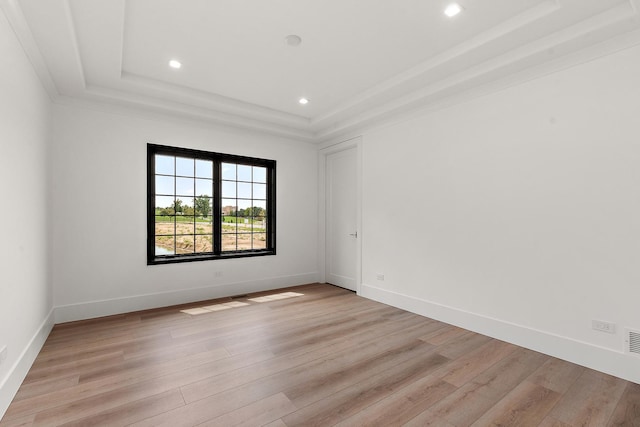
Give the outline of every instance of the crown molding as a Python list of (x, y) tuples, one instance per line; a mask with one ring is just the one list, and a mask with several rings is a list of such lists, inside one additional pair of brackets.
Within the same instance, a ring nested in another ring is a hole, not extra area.
[(590, 62), (633, 47), (640, 45), (640, 29), (638, 29), (567, 55), (549, 62), (514, 73), (506, 77), (481, 85), (471, 87), (464, 91), (440, 98), (430, 100), (419, 105), (407, 105), (405, 109), (399, 108), (393, 113), (387, 113), (378, 117), (374, 116), (367, 119), (354, 120), (350, 127), (345, 127), (345, 129), (324, 135), (316, 134), (316, 142), (321, 146), (331, 145), (354, 137), (366, 132), (377, 130), (403, 122), (434, 112), (448, 108), (519, 85)]
[(16, 0), (0, 0), (0, 7), (3, 11), (26, 55), (33, 67), (43, 87), (53, 102), (59, 96), (59, 92), (54, 82), (44, 59), (27, 23), (21, 8)]
[(122, 72), (121, 81), (133, 87), (142, 87), (151, 91), (154, 97), (159, 97), (166, 94), (173, 100), (180, 100), (185, 104), (201, 107), (207, 110), (230, 114), (234, 114), (249, 120), (256, 120), (290, 127), (308, 132), (310, 120), (304, 117), (276, 110), (216, 94), (167, 83), (127, 72)]
[[(308, 131), (252, 119), (248, 119), (237, 115), (174, 102), (156, 98), (123, 92), (107, 88), (88, 86), (80, 100), (89, 101), (96, 103), (103, 103), (111, 108), (130, 108), (134, 110), (143, 110), (164, 115), (168, 114), (184, 119), (189, 119), (266, 133), (271, 135), (294, 139), (305, 142), (314, 142), (314, 135)], [(69, 100), (74, 98), (65, 98)]]
[(558, 0), (548, 0), (480, 34), (474, 38), (464, 42), (410, 69), (383, 82), (353, 98), (348, 102), (312, 120), (312, 127), (319, 129), (325, 127), (328, 122), (337, 121), (351, 110), (406, 83), (424, 76), (436, 68), (454, 60), (500, 38), (505, 37), (515, 31), (533, 23), (558, 11), (561, 7)]
[[(362, 130), (377, 126), (391, 118), (400, 114), (438, 104), (444, 99), (449, 98), (464, 102), (466, 98), (464, 94), (475, 93), (474, 88), (493, 88), (493, 92), (514, 85), (514, 78), (525, 81), (580, 64), (592, 59), (610, 54), (622, 49), (638, 44), (635, 31), (629, 31), (630, 37), (620, 36), (610, 37), (599, 43), (581, 48), (577, 52), (571, 51), (563, 55), (558, 55), (562, 46), (603, 30), (613, 28), (628, 20), (636, 20), (634, 28), (638, 29), (638, 14), (630, 2), (624, 2), (616, 7), (557, 32), (490, 59), (463, 71), (380, 105), (318, 130), (315, 135), (318, 142), (336, 141), (350, 135), (357, 129)], [(551, 56), (548, 61), (535, 61), (533, 66), (526, 61), (537, 56)], [(512, 70), (501, 74), (501, 70)]]
[[(57, 0), (64, 10), (59, 9), (58, 17), (68, 28), (65, 36), (71, 44), (65, 52), (73, 61), (69, 76), (64, 75), (60, 92), (33, 35), (17, 0), (0, 0), (0, 5), (39, 78), (52, 101), (67, 104), (72, 97), (91, 104), (104, 103), (107, 110), (114, 109), (137, 111), (234, 127), (322, 145), (341, 141), (362, 132), (412, 117), (416, 113), (441, 109), (551, 73), (559, 71), (640, 43), (640, 0), (623, 1), (596, 15), (493, 57), (462, 67), (462, 71), (437, 79), (432, 76), (435, 70), (466, 58), (474, 52), (529, 26), (539, 24), (562, 10), (562, 0), (547, 0), (455, 47), (387, 80), (332, 110), (312, 119), (275, 110), (216, 94), (155, 80), (122, 71), (122, 46), (117, 77), (107, 85), (87, 83), (70, 0)], [(122, 7), (124, 21), (124, 0), (119, 0)]]

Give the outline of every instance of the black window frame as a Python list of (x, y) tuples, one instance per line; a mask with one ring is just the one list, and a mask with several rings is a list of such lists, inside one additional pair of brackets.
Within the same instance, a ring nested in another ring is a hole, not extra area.
[[(152, 265), (211, 260), (261, 256), (276, 255), (276, 160), (271, 160), (185, 148), (147, 143), (147, 265)], [(156, 239), (156, 180), (155, 155), (163, 155), (190, 158), (213, 161), (213, 183), (214, 189), (212, 197), (213, 252), (185, 254), (155, 255)], [(230, 251), (222, 251), (222, 163), (234, 163), (240, 165), (266, 167), (266, 249), (249, 249)]]

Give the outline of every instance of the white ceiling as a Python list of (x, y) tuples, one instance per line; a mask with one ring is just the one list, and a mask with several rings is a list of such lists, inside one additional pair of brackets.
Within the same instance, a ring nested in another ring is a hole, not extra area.
[[(491, 90), (640, 42), (639, 0), (458, 0), (465, 10), (453, 19), (442, 14), (449, 0), (21, 0), (0, 0), (22, 43), (54, 100), (61, 102), (80, 99), (127, 106), (233, 125), (314, 142), (336, 139), (409, 110), (441, 105), (483, 90)], [(299, 47), (289, 47), (283, 39), (293, 33), (303, 38)], [(179, 71), (168, 67), (169, 59), (180, 59), (183, 65)], [(305, 107), (296, 101), (303, 96), (311, 100)]]

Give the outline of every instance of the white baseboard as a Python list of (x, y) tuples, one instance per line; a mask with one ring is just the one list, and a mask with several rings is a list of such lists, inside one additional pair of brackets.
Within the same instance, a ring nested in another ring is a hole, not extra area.
[(259, 280), (225, 284), (213, 286), (150, 294), (105, 300), (87, 302), (76, 304), (55, 307), (55, 323), (61, 323), (113, 315), (148, 309), (225, 297), (286, 287), (317, 282), (317, 272), (297, 275), (282, 276)]
[(43, 321), (38, 329), (7, 374), (0, 383), (0, 418), (1, 420), (10, 404), (21, 385), (23, 381), (49, 335), (54, 325), (54, 309), (52, 309)]
[(565, 337), (469, 312), (371, 286), (362, 284), (358, 295), (430, 318), (450, 324), (539, 352), (640, 384), (640, 358), (632, 355)]

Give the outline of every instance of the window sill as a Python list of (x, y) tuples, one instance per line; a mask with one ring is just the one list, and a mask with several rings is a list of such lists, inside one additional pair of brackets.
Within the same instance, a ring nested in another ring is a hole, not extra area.
[(157, 256), (147, 261), (147, 265), (156, 265), (189, 262), (226, 259), (243, 258), (256, 257), (261, 256), (276, 255), (275, 250), (265, 250), (261, 251), (244, 251), (230, 252), (218, 255), (210, 254), (178, 255), (169, 255)]

